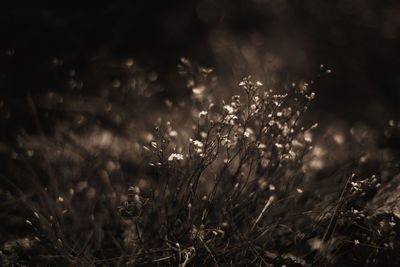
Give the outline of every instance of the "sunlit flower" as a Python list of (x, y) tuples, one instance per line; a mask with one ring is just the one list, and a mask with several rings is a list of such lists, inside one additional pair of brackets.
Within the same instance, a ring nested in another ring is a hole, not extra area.
[(229, 115), (227, 115), (224, 120), (225, 125), (226, 124), (229, 124), (234, 125), (234, 120), (236, 120), (239, 118), (235, 115), (231, 114)]
[(259, 145), (258, 143), (258, 148), (260, 149), (264, 149), (268, 147), (265, 145), (266, 144), (261, 143)]
[(175, 153), (173, 153), (169, 156), (168, 161), (179, 160), (183, 160), (183, 155), (181, 154)]
[(209, 113), (206, 111), (202, 111), (199, 113), (199, 117), (205, 116)]
[(176, 137), (178, 135), (177, 131), (173, 130), (169, 132), (169, 135), (172, 137)]
[(203, 85), (196, 87), (192, 89), (193, 94), (197, 95), (201, 95), (204, 91), (205, 90), (205, 86), (201, 86)]
[(273, 184), (269, 184), (269, 189), (270, 191), (274, 191), (276, 188)]
[(202, 142), (198, 140), (194, 140), (193, 143), (195, 146), (200, 148), (203, 147), (203, 143)]
[(234, 108), (233, 107), (229, 105), (225, 105), (223, 108), (229, 113), (227, 114), (231, 114), (234, 113)]
[(278, 148), (283, 148), (283, 145), (278, 143), (277, 143), (274, 145)]
[(222, 140), (221, 144), (222, 142), (222, 146), (223, 145), (227, 147), (230, 147), (232, 142), (226, 135)]
[(304, 193), (303, 192), (303, 190), (299, 188), (297, 188), (296, 191), (300, 194)]
[(250, 128), (246, 128), (245, 133), (244, 131), (244, 136), (247, 138), (252, 134), (254, 133), (252, 129)]
[(304, 141), (308, 142), (306, 143), (311, 143), (312, 141), (311, 135), (310, 137), (309, 135), (304, 137)]

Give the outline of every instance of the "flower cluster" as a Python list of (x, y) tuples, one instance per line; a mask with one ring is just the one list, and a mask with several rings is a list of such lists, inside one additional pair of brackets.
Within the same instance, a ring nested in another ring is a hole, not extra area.
[(168, 161), (181, 160), (183, 160), (183, 156), (182, 154), (174, 153), (170, 153), (172, 154), (168, 157)]
[(350, 183), (350, 190), (351, 194), (356, 195), (365, 196), (369, 191), (374, 190), (380, 187), (381, 184), (378, 181), (377, 177), (374, 175), (370, 176), (372, 177), (366, 178), (361, 180), (353, 181)]

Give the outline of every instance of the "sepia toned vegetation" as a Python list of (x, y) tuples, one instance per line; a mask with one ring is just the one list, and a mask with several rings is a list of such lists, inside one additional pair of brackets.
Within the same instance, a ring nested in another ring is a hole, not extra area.
[[(178, 72), (187, 91), (178, 99), (166, 99), (161, 107), (156, 101), (161, 85), (155, 72), (147, 73), (131, 59), (118, 63), (118, 78), (95, 94), (86, 95), (77, 73), (72, 70), (68, 75), (67, 92), (46, 91), (40, 96), (26, 98), (37, 129), (37, 134), (20, 131), (14, 144), (4, 145), (3, 151), (9, 158), (1, 175), (1, 207), (2, 231), (0, 259), (3, 266), (274, 266), (366, 266), (399, 265), (399, 215), (398, 204), (399, 154), (387, 144), (399, 135), (400, 123), (392, 120), (388, 124), (388, 128), (380, 132), (362, 124), (349, 125), (332, 122), (330, 126), (320, 130), (317, 122), (311, 122), (307, 114), (312, 112), (312, 102), (318, 95), (318, 80), (332, 71), (322, 65), (316, 80), (287, 83), (278, 88), (271, 89), (249, 76), (237, 81), (236, 94), (227, 97), (218, 93), (217, 79), (212, 70), (182, 58), (178, 65)], [(48, 109), (54, 122), (50, 131), (44, 130), (37, 109)], [(2, 115), (6, 121), (7, 103), (2, 102)]]

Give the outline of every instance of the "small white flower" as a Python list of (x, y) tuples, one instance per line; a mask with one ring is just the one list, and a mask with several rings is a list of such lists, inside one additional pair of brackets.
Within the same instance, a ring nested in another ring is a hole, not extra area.
[(258, 148), (261, 149), (265, 149), (267, 146), (265, 144), (261, 143), (259, 145), (258, 143)]
[(227, 115), (224, 120), (225, 125), (226, 124), (229, 124), (234, 125), (234, 120), (236, 120), (239, 118), (235, 115), (231, 114), (229, 115)]
[(312, 139), (308, 136), (307, 135), (304, 139), (304, 141), (308, 142), (306, 143), (311, 143), (312, 141)]
[(355, 241), (354, 239), (354, 244), (357, 245), (361, 244), (360, 243), (360, 241), (356, 239)]
[(263, 84), (259, 81), (257, 81), (256, 84), (258, 86), (262, 86)]
[(176, 137), (178, 135), (177, 131), (173, 130), (171, 131), (170, 131), (169, 135), (172, 137)]
[(304, 193), (303, 192), (303, 190), (299, 188), (297, 188), (296, 191), (300, 194)]
[(179, 160), (183, 160), (183, 155), (181, 154), (175, 153), (173, 153), (169, 156), (168, 161)]
[(274, 191), (276, 188), (273, 184), (269, 184), (269, 189), (270, 191)]
[(244, 131), (244, 136), (247, 138), (252, 134), (254, 133), (252, 129), (250, 128), (246, 128), (245, 133)]
[(229, 148), (232, 142), (231, 141), (228, 137), (224, 137), (221, 142), (222, 145), (227, 147)]
[(200, 148), (203, 147), (203, 143), (202, 142), (198, 140), (194, 140), (193, 143), (195, 146)]
[(245, 82), (243, 81), (239, 83), (239, 86), (244, 86), (245, 84)]
[(205, 86), (201, 86), (203, 85), (196, 87), (192, 89), (193, 94), (197, 95), (201, 95), (204, 91), (205, 90)]
[(233, 107), (229, 105), (225, 105), (223, 108), (229, 113), (227, 114), (231, 114), (235, 112), (234, 111)]
[(205, 116), (209, 113), (206, 111), (202, 111), (199, 113), (199, 117)]

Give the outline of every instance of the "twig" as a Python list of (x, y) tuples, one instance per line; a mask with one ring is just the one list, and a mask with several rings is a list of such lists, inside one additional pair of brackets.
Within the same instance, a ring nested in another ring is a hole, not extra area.
[(331, 230), (333, 226), (332, 226), (336, 218), (339, 211), (340, 206), (342, 205), (342, 201), (345, 193), (347, 189), (347, 186), (355, 175), (354, 172), (348, 179), (341, 193), (340, 197), (336, 206), (334, 212), (332, 216), (329, 224), (326, 230), (322, 239), (325, 243), (329, 238), (331, 236), (328, 236), (334, 233)]
[(250, 232), (252, 232), (257, 224), (261, 219), (264, 214), (269, 206), (271, 205), (275, 198), (274, 196), (270, 196), (270, 197), (267, 202), (264, 206), (263, 210), (262, 210), (252, 227)]
[(161, 258), (153, 260), (152, 262), (158, 262), (170, 259), (170, 258), (174, 257), (174, 255), (171, 255)]
[(220, 266), (219, 265), (215, 257), (210, 249), (206, 244), (200, 236), (199, 238), (200, 240), (204, 246), (211, 256), (214, 261), (216, 265), (216, 266)]

